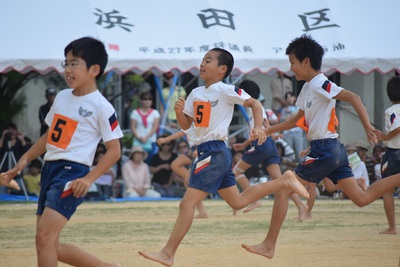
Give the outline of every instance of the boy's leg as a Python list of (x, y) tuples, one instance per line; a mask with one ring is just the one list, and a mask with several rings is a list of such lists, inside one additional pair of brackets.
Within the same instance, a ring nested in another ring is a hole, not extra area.
[(380, 232), (380, 234), (397, 234), (397, 230), (395, 214), (395, 207), (393, 195), (395, 190), (391, 190), (393, 191), (388, 192), (383, 195), (383, 199), (385, 212), (388, 222), (388, 228), (385, 230)]
[(275, 193), (282, 190), (285, 194), (290, 195), (294, 193), (297, 193), (302, 196), (308, 198), (309, 194), (305, 188), (297, 179), (295, 175), (292, 171), (286, 171), (281, 178), (264, 183), (259, 184), (248, 187), (243, 192), (239, 193), (237, 186), (232, 186), (218, 191), (223, 198), (232, 208), (237, 210), (243, 208), (249, 204), (258, 200), (270, 194)]
[[(239, 161), (235, 166), (233, 169), (233, 172), (235, 176), (236, 181), (240, 186), (243, 190), (244, 190), (250, 186), (250, 183), (248, 179), (245, 175), (244, 172), (251, 167), (253, 166), (249, 164), (242, 160), (239, 160)], [(249, 205), (243, 212), (246, 213), (251, 211), (252, 210), (261, 206), (261, 202), (258, 200)], [(233, 215), (237, 214), (237, 210), (233, 210)]]
[[(285, 219), (287, 213), (288, 207), (289, 198), (290, 194), (282, 190), (276, 193), (275, 194), (273, 209), (271, 216), (270, 226), (267, 234), (265, 239), (261, 243), (250, 246), (242, 243), (242, 247), (246, 249), (247, 251), (266, 257), (270, 259), (273, 258), (277, 241), (281, 227)], [(295, 175), (298, 180), (303, 184), (307, 182), (303, 180)], [(282, 179), (281, 177), (276, 180)], [(274, 182), (272, 181), (267, 183)]]
[(199, 212), (195, 217), (195, 218), (199, 219), (208, 218), (208, 214), (204, 206), (203, 201), (201, 201), (196, 205), (198, 206), (196, 206)]
[(179, 206), (179, 213), (169, 239), (166, 245), (161, 250), (157, 252), (151, 252), (139, 251), (138, 253), (144, 257), (162, 264), (166, 266), (172, 266), (174, 259), (175, 254), (178, 247), (183, 239), (190, 228), (193, 221), (194, 215), (195, 206), (205, 198), (208, 193), (204, 191), (199, 190), (189, 187), (186, 192)]
[(62, 215), (53, 209), (46, 207), (42, 215), (37, 217), (36, 249), (37, 253), (38, 266), (57, 266), (57, 262), (60, 261), (73, 266), (81, 267), (85, 266), (89, 267), (102, 266), (100, 267), (120, 266), (116, 264), (110, 264), (103, 261), (91, 254), (78, 247), (68, 244), (63, 244), (59, 242), (60, 233), (67, 222), (67, 219)]
[(359, 187), (355, 178), (351, 177), (339, 180), (338, 185), (347, 196), (351, 199), (353, 203), (360, 207), (366, 206), (385, 194), (390, 191), (394, 190), (395, 187), (400, 186), (400, 174), (396, 174), (385, 178), (386, 179), (379, 180), (375, 182), (364, 191)]

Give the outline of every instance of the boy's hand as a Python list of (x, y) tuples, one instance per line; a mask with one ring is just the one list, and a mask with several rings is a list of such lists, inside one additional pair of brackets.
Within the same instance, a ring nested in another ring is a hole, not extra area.
[(378, 142), (377, 136), (375, 132), (377, 131), (375, 129), (371, 124), (370, 127), (366, 128), (365, 129), (367, 137), (371, 146), (374, 147)]
[(27, 161), (24, 157), (22, 157), (13, 168), (4, 173), (1, 174), (1, 179), (7, 183), (8, 184), (12, 181), (14, 177), (22, 173), (23, 169), (24, 169), (28, 162)]
[(304, 157), (308, 155), (310, 152), (310, 147), (307, 147), (307, 148), (301, 151), (300, 153), (300, 157)]
[(266, 140), (266, 135), (262, 128), (255, 128), (251, 130), (250, 135), (250, 139), (253, 140), (258, 140), (257, 144), (259, 145), (263, 144)]
[(166, 138), (165, 137), (161, 137), (157, 139), (156, 143), (160, 146), (163, 144), (168, 142)]
[(240, 151), (245, 149), (245, 147), (243, 143), (234, 143), (236, 144), (232, 144), (234, 145), (232, 146), (235, 151)]
[(7, 177), (5, 174), (6, 173), (0, 173), (0, 186), (4, 186), (12, 188), (18, 190), (20, 190), (20, 188), (18, 184), (15, 180), (11, 180), (9, 183)]
[(175, 102), (174, 109), (176, 114), (182, 114), (185, 106), (185, 99), (182, 97), (181, 97)]
[(386, 141), (386, 134), (378, 130), (374, 130), (374, 134), (376, 135), (377, 139), (382, 141)]
[(85, 197), (92, 183), (87, 179), (83, 178), (79, 178), (74, 180), (71, 182), (71, 188), (75, 197), (77, 198), (82, 197), (82, 198)]

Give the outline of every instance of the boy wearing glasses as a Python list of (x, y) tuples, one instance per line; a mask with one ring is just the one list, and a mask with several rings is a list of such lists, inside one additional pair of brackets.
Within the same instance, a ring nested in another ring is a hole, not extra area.
[[(117, 264), (108, 263), (74, 245), (59, 242), (60, 232), (81, 203), (89, 188), (101, 174), (105, 173), (120, 157), (120, 144), (118, 139), (123, 136), (113, 107), (97, 89), (96, 80), (102, 76), (108, 60), (108, 56), (103, 43), (87, 36), (73, 41), (67, 45), (64, 51), (65, 59), (63, 63), (64, 71), (64, 76), (70, 88), (59, 92), (45, 120), (50, 129), (23, 155), (14, 168), (0, 175), (10, 180), (23, 170), (27, 163), (45, 153), (41, 181), (41, 191), (39, 196), (37, 212), (37, 221), (36, 244), (38, 266), (57, 266), (58, 261), (74, 266), (121, 266)], [(94, 169), (90, 170), (98, 143), (102, 138), (108, 150)]]
[(139, 251), (139, 254), (146, 258), (167, 266), (172, 266), (174, 262), (174, 257), (178, 247), (189, 230), (193, 220), (196, 205), (200, 202), (210, 193), (218, 192), (225, 201), (234, 209), (240, 209), (272, 193), (279, 191), (289, 194), (295, 192), (305, 197), (309, 197), (306, 189), (298, 182), (293, 173), (288, 171), (279, 179), (249, 187), (240, 194), (238, 190), (232, 169), (232, 158), (230, 150), (226, 145), (229, 125), (232, 119), (235, 104), (252, 108), (255, 122), (250, 134), (253, 139), (258, 139), (258, 143), (262, 144), (266, 139), (265, 135), (262, 130), (262, 106), (260, 102), (250, 96), (243, 90), (231, 85), (224, 84), (222, 81), (228, 77), (232, 71), (234, 60), (232, 55), (226, 50), (219, 48), (213, 48), (206, 53), (200, 66), (200, 76), (205, 82), (205, 86), (198, 87), (192, 90), (187, 99), (181, 98), (176, 102), (174, 107), (180, 127), (186, 131), (194, 122), (195, 126), (198, 159), (193, 165), (187, 190), (180, 204), (178, 216), (168, 242), (159, 252), (149, 252)]

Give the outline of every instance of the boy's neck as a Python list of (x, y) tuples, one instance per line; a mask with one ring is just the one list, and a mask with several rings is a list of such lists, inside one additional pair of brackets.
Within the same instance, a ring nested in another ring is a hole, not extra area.
[(74, 96), (83, 96), (91, 93), (96, 91), (98, 89), (95, 87), (93, 88), (85, 89), (87, 88), (82, 89), (78, 88), (74, 88), (72, 93), (73, 93)]
[(306, 78), (306, 82), (309, 82), (315, 77), (321, 73), (322, 73), (319, 69), (318, 71), (316, 70), (312, 69), (308, 71), (308, 74)]
[(219, 79), (216, 79), (214, 80), (205, 81), (205, 87), (207, 88), (214, 84), (223, 81)]

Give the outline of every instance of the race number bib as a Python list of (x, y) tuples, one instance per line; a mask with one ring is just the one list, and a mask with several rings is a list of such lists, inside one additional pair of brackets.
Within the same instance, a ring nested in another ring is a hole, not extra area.
[(70, 143), (73, 135), (77, 127), (78, 123), (78, 122), (66, 117), (59, 114), (55, 114), (52, 123), (49, 133), (48, 132), (47, 142), (52, 145), (62, 149), (66, 149)]
[(211, 112), (211, 102), (194, 102), (194, 114), (195, 112), (194, 122), (196, 127), (209, 127), (209, 124)]

